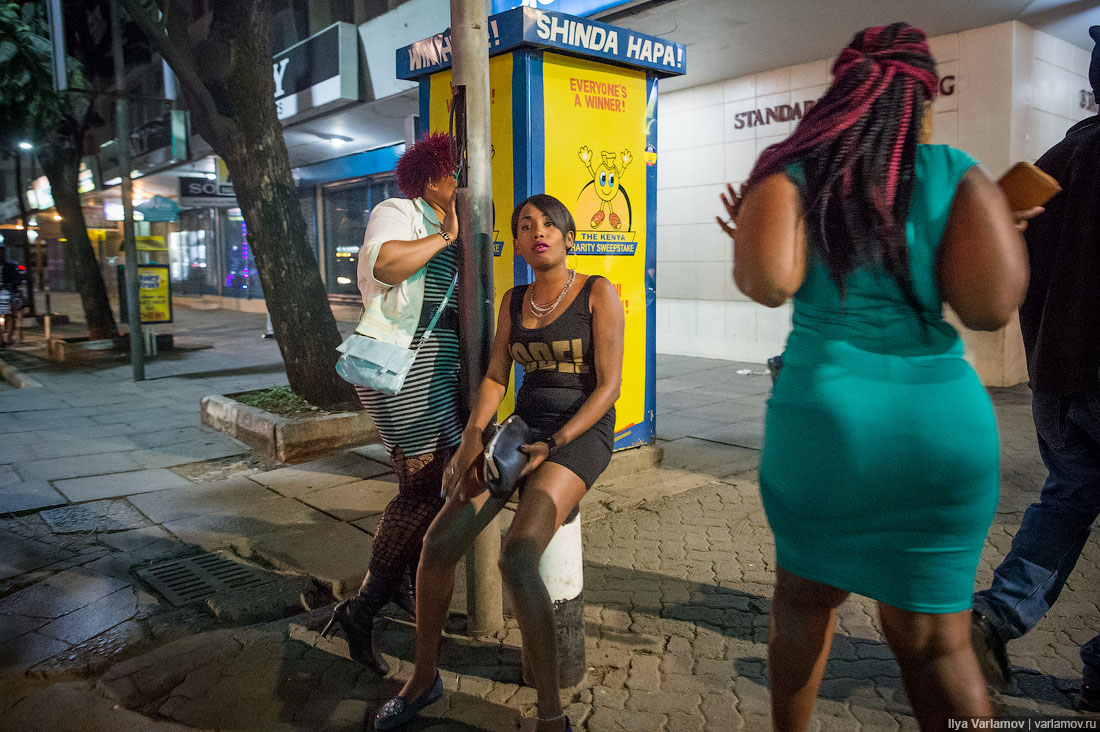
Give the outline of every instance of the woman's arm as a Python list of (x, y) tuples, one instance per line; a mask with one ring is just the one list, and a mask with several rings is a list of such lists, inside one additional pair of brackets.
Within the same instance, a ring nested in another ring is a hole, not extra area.
[(974, 166), (964, 175), (958, 186), (949, 218), (938, 253), (937, 276), (942, 299), (949, 304), (967, 327), (976, 330), (996, 330), (1006, 325), (1016, 312), (1026, 293), (1029, 275), (1029, 267), (1026, 248), (1003, 193), (981, 168)]
[(456, 240), (458, 233), (458, 219), (455, 208), (455, 198), (451, 197), (442, 228), (450, 237), (449, 242), (437, 232), (416, 240), (388, 240), (382, 244), (373, 267), (373, 276), (378, 282), (394, 286), (406, 280), (426, 265), (437, 253)]
[(495, 415), (507, 390), (512, 363), (512, 359), (507, 345), (510, 332), (510, 300), (514, 290), (509, 290), (502, 299), (498, 317), (497, 329), (491, 351), (490, 361), (469, 418), (463, 432), (461, 443), (444, 475), (443, 491), (446, 496), (457, 495), (462, 501), (469, 497), (456, 491), (461, 479), (482, 450), (482, 434)]
[[(597, 383), (596, 388), (571, 418), (552, 436), (558, 447), (564, 446), (593, 426), (606, 412), (612, 408), (620, 395), (624, 344), (625, 317), (622, 305), (614, 286), (606, 278), (600, 278), (592, 286), (590, 304), (593, 321), (593, 344)], [(549, 446), (544, 442), (537, 442), (523, 449), (531, 457), (521, 476), (536, 469), (549, 456)]]
[(722, 198), (732, 216), (736, 211), (735, 226), (729, 226), (719, 220), (720, 225), (735, 242), (733, 276), (738, 288), (748, 297), (768, 307), (779, 307), (801, 287), (806, 272), (807, 244), (802, 206), (798, 190), (785, 174), (777, 173), (766, 178), (747, 191), (737, 210), (737, 197), (731, 186), (727, 186), (730, 199)]

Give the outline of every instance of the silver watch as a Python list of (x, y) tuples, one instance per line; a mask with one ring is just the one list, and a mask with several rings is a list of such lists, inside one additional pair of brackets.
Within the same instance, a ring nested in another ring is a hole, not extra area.
[(453, 241), (453, 237), (444, 231), (440, 231), (439, 234), (444, 240), (447, 245), (448, 245)]

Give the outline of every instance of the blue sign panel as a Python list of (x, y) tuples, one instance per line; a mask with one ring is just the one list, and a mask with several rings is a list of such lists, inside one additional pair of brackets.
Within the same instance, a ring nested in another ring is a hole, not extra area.
[[(686, 74), (686, 47), (682, 44), (623, 28), (559, 13), (522, 6), (491, 17), (489, 25), (490, 56), (522, 45), (566, 51), (583, 56), (650, 70), (663, 77)], [(449, 30), (397, 50), (397, 78), (411, 80), (451, 67), (451, 43)]]
[(630, 0), (491, 0), (490, 14), (500, 13), (518, 7), (530, 7), (564, 13), (576, 16), (586, 17), (628, 2)]

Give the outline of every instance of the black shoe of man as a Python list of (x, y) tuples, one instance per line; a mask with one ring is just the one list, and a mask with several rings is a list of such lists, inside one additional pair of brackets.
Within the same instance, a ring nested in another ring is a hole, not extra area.
[(984, 676), (988, 684), (998, 691), (1006, 693), (1012, 690), (1012, 677), (1009, 665), (1004, 641), (988, 619), (978, 612), (972, 610), (971, 620), (972, 644)]
[(1077, 703), (1077, 710), (1085, 712), (1100, 712), (1100, 674), (1090, 673), (1088, 668), (1086, 668), (1082, 681)]

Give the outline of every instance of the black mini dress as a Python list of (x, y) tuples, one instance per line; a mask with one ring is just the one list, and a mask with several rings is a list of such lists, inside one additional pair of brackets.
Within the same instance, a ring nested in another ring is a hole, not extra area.
[[(591, 312), (589, 304), (592, 285), (600, 276), (589, 277), (571, 304), (555, 319), (544, 326), (531, 329), (522, 326), (522, 314), (528, 286), (518, 286), (513, 290), (509, 305), (511, 320), (509, 351), (514, 361), (523, 367), (524, 374), (516, 400), (516, 412), (534, 431), (536, 441), (546, 439), (562, 427), (580, 408), (597, 387)], [(576, 474), (589, 489), (610, 462), (614, 440), (615, 410), (613, 406), (590, 428), (557, 451), (548, 461), (562, 465)]]

